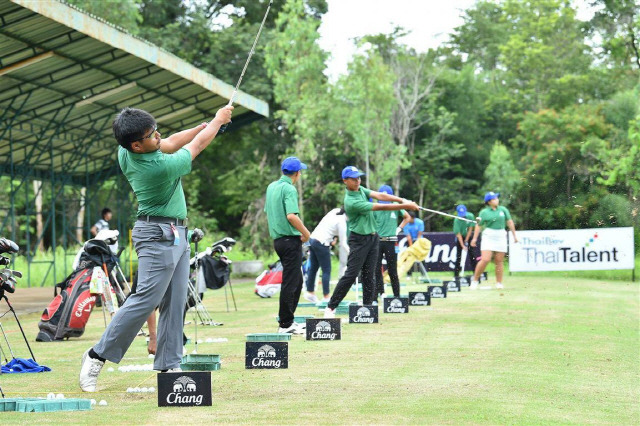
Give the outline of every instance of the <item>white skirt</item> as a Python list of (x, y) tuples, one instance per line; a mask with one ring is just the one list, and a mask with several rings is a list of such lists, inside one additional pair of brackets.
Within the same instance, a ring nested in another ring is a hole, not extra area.
[(482, 231), (481, 247), (481, 251), (485, 251), (500, 252), (507, 253), (507, 232), (504, 230), (499, 230), (487, 228)]

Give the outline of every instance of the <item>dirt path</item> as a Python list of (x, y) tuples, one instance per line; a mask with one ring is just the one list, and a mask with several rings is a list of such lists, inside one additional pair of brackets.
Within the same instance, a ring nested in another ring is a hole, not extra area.
[[(17, 288), (14, 294), (6, 294), (11, 304), (18, 314), (41, 313), (53, 298), (53, 287), (32, 287), (30, 288)], [(5, 304), (3, 301), (1, 305)]]

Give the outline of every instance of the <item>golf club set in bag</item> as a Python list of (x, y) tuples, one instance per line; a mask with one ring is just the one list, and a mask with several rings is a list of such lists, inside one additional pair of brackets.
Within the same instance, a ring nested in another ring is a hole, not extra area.
[[(58, 341), (82, 336), (94, 306), (102, 307), (105, 328), (107, 324), (107, 310), (112, 316), (124, 302), (132, 289), (118, 263), (118, 258), (122, 250), (115, 254), (119, 232), (115, 230), (104, 230), (85, 243), (78, 253), (73, 264), (74, 270), (66, 279), (54, 287), (54, 298), (44, 310), (38, 325), (40, 330), (35, 341), (44, 342)], [(217, 325), (202, 304), (202, 293), (208, 288), (222, 288), (229, 280), (231, 261), (221, 254), (229, 251), (236, 241), (228, 237), (218, 241), (200, 255), (197, 252), (197, 244), (205, 234), (197, 227), (191, 234), (191, 242), (196, 243), (196, 255), (191, 260), (192, 273), (188, 285), (189, 290), (186, 309), (194, 307), (200, 323), (204, 325)]]
[[(6, 294), (6, 293), (13, 294), (16, 288), (16, 278), (22, 278), (22, 273), (11, 269), (6, 268), (0, 271), (0, 299), (4, 299), (7, 305), (15, 318), (32, 359), (34, 363), (36, 360), (22, 327), (17, 315)], [(11, 263), (11, 259), (1, 254), (14, 254), (18, 252), (19, 246), (12, 241), (5, 238), (0, 238), (0, 266), (7, 266)], [(0, 321), (0, 330), (3, 335), (4, 341), (13, 360), (17, 360), (6, 333)], [(0, 353), (6, 364), (10, 364), (6, 353), (0, 341)], [(3, 314), (0, 319), (5, 315)]]

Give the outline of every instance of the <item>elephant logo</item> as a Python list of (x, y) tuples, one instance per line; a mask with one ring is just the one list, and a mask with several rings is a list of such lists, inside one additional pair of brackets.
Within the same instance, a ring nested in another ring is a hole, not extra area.
[(399, 308), (400, 308), (403, 306), (402, 302), (398, 299), (393, 299), (390, 303), (390, 307)]
[(316, 331), (321, 332), (331, 332), (332, 329), (330, 324), (326, 321), (321, 321), (317, 323), (316, 327)]
[(196, 382), (191, 378), (187, 376), (180, 376), (174, 381), (173, 388), (174, 393), (182, 392), (186, 391), (187, 392), (196, 392)]
[(357, 312), (357, 316), (362, 317), (369, 317), (371, 314), (368, 308), (362, 307), (360, 308), (359, 308)]
[(275, 358), (276, 356), (276, 349), (269, 345), (264, 345), (259, 348), (257, 352), (257, 356), (263, 358), (263, 357), (270, 358)]
[(414, 302), (422, 302), (426, 300), (426, 299), (423, 293), (417, 293), (414, 297)]

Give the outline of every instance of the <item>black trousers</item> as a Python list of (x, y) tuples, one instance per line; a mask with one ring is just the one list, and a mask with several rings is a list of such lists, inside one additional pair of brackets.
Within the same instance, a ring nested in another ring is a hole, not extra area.
[(362, 273), (363, 301), (365, 305), (370, 305), (375, 300), (376, 284), (376, 278), (375, 273), (378, 257), (378, 246), (379, 238), (377, 234), (365, 235), (356, 234), (351, 232), (348, 243), (350, 250), (347, 262), (347, 268), (344, 275), (339, 280), (328, 304), (329, 309), (335, 309), (345, 297), (361, 271)]
[[(462, 269), (461, 262), (463, 247), (456, 237), (456, 242), (457, 252), (454, 273), (454, 277), (459, 277), (460, 273)], [(476, 263), (477, 265), (476, 252), (477, 247), (472, 247), (469, 243), (468, 248), (468, 252), (467, 256), (470, 260), (471, 264), (471, 272), (475, 271)]]
[(302, 242), (300, 236), (286, 236), (274, 240), (274, 248), (279, 258), (283, 268), (282, 275), (282, 280), (279, 303), (279, 323), (281, 328), (287, 328), (292, 325), (296, 308), (299, 300), (303, 284), (302, 263)]
[(391, 283), (394, 297), (400, 297), (400, 286), (397, 271), (397, 256), (395, 249), (396, 241), (379, 241), (379, 249), (378, 260), (376, 270), (376, 278), (377, 288), (376, 297), (384, 292), (384, 284), (382, 272), (382, 261), (383, 257), (386, 259), (387, 269)]

